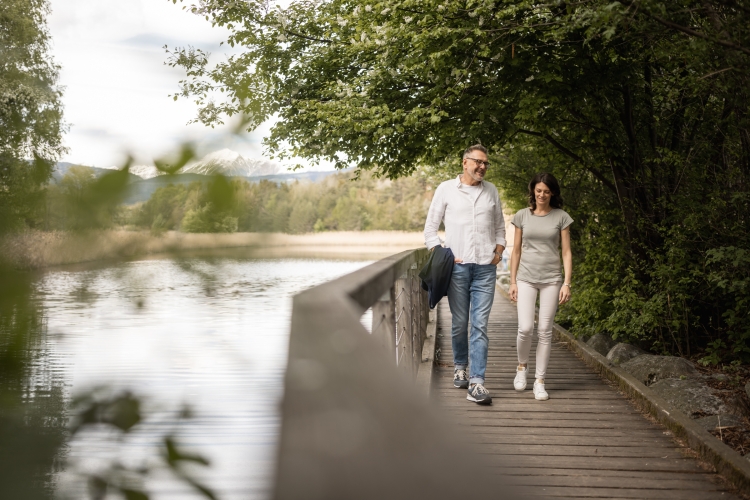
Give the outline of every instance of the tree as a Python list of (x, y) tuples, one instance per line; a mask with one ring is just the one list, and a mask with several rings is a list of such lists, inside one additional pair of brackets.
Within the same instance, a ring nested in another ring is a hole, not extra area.
[(96, 177), (92, 168), (84, 166), (75, 165), (69, 168), (60, 181), (60, 185), (65, 194), (72, 199), (76, 200), (80, 200), (91, 187), (94, 182)]
[(61, 90), (56, 86), (59, 68), (53, 63), (49, 54), (49, 37), (46, 25), (46, 17), (49, 11), (48, 0), (4, 0), (0, 5), (0, 233), (29, 224), (33, 224), (33, 212), (43, 194), (41, 187), (49, 178), (53, 167), (64, 149), (61, 142), (64, 125), (62, 119)]
[(750, 360), (750, 319), (745, 309), (750, 290), (729, 286), (723, 276), (750, 276), (750, 260), (730, 249), (750, 247), (750, 108), (750, 9), (738, 0), (616, 1), (444, 0), (294, 1), (284, 8), (260, 1), (201, 0), (187, 8), (232, 31), (226, 42), (245, 51), (211, 67), (207, 53), (193, 49), (175, 49), (169, 63), (187, 70), (178, 96), (195, 98), (199, 106), (198, 120), (210, 125), (240, 113), (250, 129), (272, 116), (279, 117), (266, 142), (271, 151), (322, 159), (374, 170), (391, 178), (411, 173), (417, 165), (455, 164), (463, 147), (478, 141), (491, 148), (502, 188), (523, 203), (523, 187), (532, 171), (553, 170), (561, 180), (574, 214), (578, 269), (584, 271), (578, 293), (563, 316), (580, 330), (605, 328), (623, 338), (646, 343), (651, 349), (688, 355), (712, 342), (728, 338), (731, 358)]

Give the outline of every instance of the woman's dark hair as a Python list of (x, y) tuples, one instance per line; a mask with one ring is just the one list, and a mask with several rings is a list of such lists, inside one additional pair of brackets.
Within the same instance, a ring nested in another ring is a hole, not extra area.
[(549, 188), (552, 193), (550, 204), (552, 208), (563, 208), (563, 199), (561, 195), (560, 188), (557, 180), (551, 173), (539, 173), (533, 177), (529, 184), (529, 192), (528, 190), (530, 208), (532, 212), (536, 210), (535, 187), (538, 183), (544, 183)]

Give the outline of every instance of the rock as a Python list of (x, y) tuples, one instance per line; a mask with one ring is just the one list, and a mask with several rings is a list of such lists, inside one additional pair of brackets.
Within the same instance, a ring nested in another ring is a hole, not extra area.
[(597, 333), (586, 342), (586, 343), (603, 356), (606, 356), (610, 349), (615, 346), (617, 342), (612, 339), (608, 334), (602, 333)]
[(689, 416), (695, 413), (712, 415), (721, 414), (723, 420), (724, 416), (728, 411), (722, 400), (715, 395), (710, 387), (700, 379), (692, 378), (682, 380), (677, 378), (665, 378), (653, 383), (650, 387), (655, 393), (663, 398), (674, 408)]
[(745, 390), (749, 398), (750, 396), (750, 382), (747, 382), (745, 386)]
[(727, 375), (720, 373), (716, 373), (711, 375), (712, 378), (718, 381), (723, 382), (729, 381), (729, 377)]
[(699, 418), (695, 420), (699, 425), (709, 431), (716, 429), (719, 425), (722, 427), (744, 426), (744, 422), (741, 418), (731, 414), (722, 414), (720, 415), (713, 415)]
[(621, 364), (620, 367), (637, 378), (643, 383), (648, 386), (659, 380), (670, 378), (691, 377), (700, 377), (699, 373), (690, 361), (680, 357), (662, 356), (643, 354)]
[(645, 351), (635, 346), (624, 343), (619, 343), (612, 347), (606, 355), (606, 358), (616, 366), (640, 355), (645, 354)]

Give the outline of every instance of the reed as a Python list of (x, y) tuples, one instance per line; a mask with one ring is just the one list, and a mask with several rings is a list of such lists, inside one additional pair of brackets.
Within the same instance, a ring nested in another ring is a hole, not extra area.
[(114, 259), (132, 259), (161, 254), (199, 250), (214, 250), (234, 248), (246, 248), (254, 250), (258, 255), (284, 256), (325, 255), (338, 256), (353, 255), (384, 256), (423, 245), (422, 232), (377, 231), (359, 232), (327, 232), (296, 235), (279, 233), (242, 233), (220, 234), (212, 233), (200, 234), (169, 231), (158, 235), (148, 231), (100, 230), (98, 231), (76, 232), (54, 231), (50, 232), (30, 231), (7, 236), (0, 243), (0, 254), (5, 262), (17, 269), (30, 270), (59, 265)]

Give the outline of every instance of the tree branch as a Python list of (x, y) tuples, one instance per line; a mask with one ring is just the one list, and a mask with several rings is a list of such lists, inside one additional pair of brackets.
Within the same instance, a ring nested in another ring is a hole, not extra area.
[(639, 12), (653, 19), (659, 23), (665, 26), (695, 37), (703, 39), (731, 49), (739, 51), (744, 53), (750, 56), (750, 50), (735, 43), (724, 40), (717, 39), (700, 32), (665, 19), (659, 16), (652, 14), (645, 10), (634, 1), (623, 0), (619, 0), (623, 5), (637, 7)]
[(518, 129), (517, 132), (542, 138), (546, 140), (564, 154), (580, 164), (593, 175), (609, 189), (614, 193), (617, 194), (617, 188), (597, 169), (587, 165), (582, 158), (561, 144), (548, 134), (522, 129)]
[(317, 38), (301, 34), (287, 29), (288, 30), (285, 30), (287, 34), (297, 37), (313, 41), (331, 44), (333, 42), (332, 40)]

